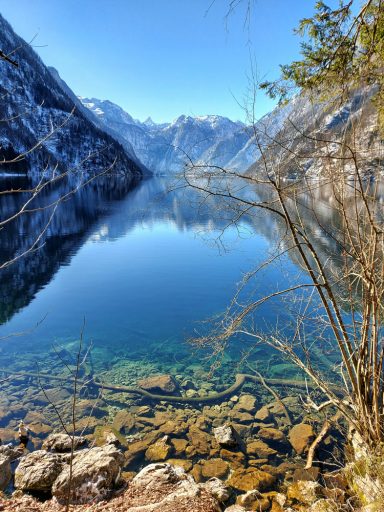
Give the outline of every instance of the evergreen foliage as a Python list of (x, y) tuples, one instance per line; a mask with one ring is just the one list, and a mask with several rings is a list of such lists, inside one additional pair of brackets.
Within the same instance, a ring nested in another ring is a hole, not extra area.
[(357, 0), (340, 0), (338, 8), (332, 9), (322, 1), (316, 1), (314, 16), (302, 19), (295, 31), (302, 39), (301, 50), (302, 59), (281, 66), (281, 77), (273, 82), (263, 82), (260, 86), (273, 98), (278, 98), (280, 102), (285, 102), (296, 90), (303, 90), (318, 94), (341, 95), (344, 100), (352, 88), (375, 84), (378, 88), (375, 100), (379, 114), (380, 124), (384, 128), (384, 79), (383, 75), (384, 53), (384, 4), (382, 0), (366, 0), (356, 14)]

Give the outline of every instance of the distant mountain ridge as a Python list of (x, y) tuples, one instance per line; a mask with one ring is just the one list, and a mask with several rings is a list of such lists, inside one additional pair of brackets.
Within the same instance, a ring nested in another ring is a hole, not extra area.
[[(192, 162), (197, 165), (204, 164), (217, 166), (238, 171), (244, 171), (257, 160), (259, 153), (254, 137), (254, 129), (239, 121), (234, 122), (225, 117), (214, 115), (199, 116), (195, 117), (182, 115), (170, 123), (155, 124), (150, 117), (144, 122), (139, 122), (117, 105), (107, 100), (80, 97), (82, 104), (92, 112), (100, 121), (103, 126), (112, 129), (131, 145), (140, 161), (153, 172), (159, 174), (169, 174), (180, 172), (186, 164)], [(272, 134), (278, 131), (291, 110), (290, 106), (276, 109), (256, 123), (259, 130), (267, 126)]]

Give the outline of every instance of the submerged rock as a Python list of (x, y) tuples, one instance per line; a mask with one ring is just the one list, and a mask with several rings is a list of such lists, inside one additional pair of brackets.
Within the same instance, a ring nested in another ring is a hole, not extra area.
[(168, 394), (173, 393), (178, 390), (178, 382), (170, 375), (166, 374), (164, 375), (154, 376), (143, 379), (138, 381), (138, 385), (143, 389), (147, 391), (160, 394), (161, 393)]
[(190, 446), (186, 450), (187, 456), (202, 455), (208, 455), (210, 451), (211, 445), (210, 438), (208, 434), (199, 428), (195, 425), (192, 425), (189, 430), (188, 435), (190, 442)]
[(255, 397), (249, 394), (244, 394), (240, 396), (239, 400), (235, 406), (234, 409), (240, 412), (252, 414), (255, 413), (256, 409), (256, 401)]
[(237, 504), (244, 506), (246, 510), (250, 510), (254, 511), (263, 512), (269, 510), (270, 506), (270, 500), (266, 497), (262, 495), (259, 491), (255, 490), (251, 490), (244, 494), (239, 496), (237, 500)]
[(219, 458), (207, 459), (209, 460), (202, 461), (202, 476), (206, 478), (212, 478), (214, 477), (219, 478), (223, 478), (227, 475), (229, 468), (229, 463)]
[(236, 447), (239, 443), (239, 437), (236, 431), (231, 424), (225, 424), (224, 425), (216, 428), (214, 428), (213, 432), (216, 440), (219, 445), (225, 447)]
[(54, 482), (64, 467), (64, 463), (60, 455), (44, 451), (45, 450), (38, 450), (27, 455), (21, 458), (20, 462), (15, 472), (15, 487), (24, 491), (36, 491), (49, 492)]
[(285, 435), (281, 430), (275, 428), (267, 427), (264, 427), (260, 428), (257, 434), (263, 441), (274, 443), (284, 444), (288, 443)]
[(130, 412), (126, 410), (120, 410), (115, 416), (113, 422), (113, 427), (118, 431), (122, 431), (127, 434), (128, 433), (134, 428), (136, 421), (134, 415)]
[(176, 456), (185, 455), (185, 451), (188, 444), (188, 441), (184, 439), (181, 439), (175, 438), (171, 440), (174, 450), (174, 452)]
[(153, 444), (146, 450), (145, 455), (146, 459), (152, 462), (163, 461), (167, 459), (171, 451), (171, 447), (168, 443), (168, 436), (165, 436)]
[(70, 468), (67, 464), (54, 483), (52, 489), (52, 493), (60, 503), (66, 500), (70, 490), (70, 503), (85, 503), (104, 499), (115, 485), (119, 479), (122, 467), (124, 463), (124, 457), (121, 451), (117, 449), (114, 445), (110, 444), (102, 447), (96, 447), (79, 452), (74, 456), (72, 468), (72, 481), (70, 486)]
[(306, 505), (310, 505), (316, 502), (319, 497), (321, 488), (320, 484), (314, 481), (297, 481), (288, 487), (287, 492), (287, 496), (289, 500), (302, 504)]
[(262, 422), (267, 422), (271, 420), (272, 418), (271, 412), (267, 406), (263, 406), (262, 408), (257, 411), (255, 415), (255, 419)]
[(242, 491), (261, 490), (269, 490), (276, 480), (274, 476), (264, 471), (254, 468), (242, 468), (235, 470), (228, 481), (228, 484), (235, 489)]
[(289, 435), (289, 441), (297, 453), (300, 454), (307, 452), (311, 444), (315, 437), (312, 425), (304, 423), (300, 423), (291, 428)]
[(269, 446), (264, 442), (260, 440), (256, 440), (254, 441), (253, 441), (247, 445), (247, 451), (248, 455), (252, 455), (257, 457), (260, 458), (267, 458), (268, 460), (268, 457), (273, 456), (277, 454), (277, 451)]

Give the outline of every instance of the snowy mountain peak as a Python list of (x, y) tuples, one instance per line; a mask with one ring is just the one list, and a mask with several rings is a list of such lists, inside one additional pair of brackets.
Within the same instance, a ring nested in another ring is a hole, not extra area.
[(152, 119), (150, 116), (142, 123), (145, 125), (149, 127), (155, 127), (156, 125), (156, 124)]

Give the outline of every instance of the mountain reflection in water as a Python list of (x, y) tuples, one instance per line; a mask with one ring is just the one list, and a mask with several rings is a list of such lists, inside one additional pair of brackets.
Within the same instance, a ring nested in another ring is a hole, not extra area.
[[(274, 243), (285, 234), (285, 227), (277, 216), (263, 212), (250, 216), (244, 215), (236, 226), (230, 224), (233, 211), (220, 204), (220, 198), (212, 198), (207, 202), (199, 193), (180, 187), (167, 192), (172, 185), (167, 179), (151, 178), (131, 190), (119, 181), (112, 187), (96, 181), (85, 187), (60, 206), (53, 219), (41, 248), (27, 255), (2, 272), (0, 320), (3, 324), (0, 336), (26, 331), (24, 336), (3, 340), (0, 355), (0, 366), (11, 365), (25, 370), (32, 367), (37, 356), (44, 359), (54, 343), (68, 347), (77, 339), (84, 316), (86, 320), (85, 337), (93, 342), (93, 364), (100, 370), (121, 365), (124, 360), (133, 359), (152, 364), (157, 371), (183, 371), (183, 366), (177, 366), (183, 358), (189, 358), (189, 364), (205, 364), (185, 342), (187, 337), (208, 328), (200, 322), (225, 310), (243, 274), (263, 262), (274, 248)], [(44, 210), (20, 218), (0, 233), (1, 261), (6, 260), (28, 247), (47, 220), (49, 212)], [(282, 258), (258, 274), (253, 297), (275, 291), (290, 281), (307, 282), (308, 278), (298, 265), (294, 254)], [(291, 322), (290, 314), (283, 299), (277, 299), (259, 308), (255, 317), (256, 326), (263, 329)], [(271, 374), (293, 376), (297, 371), (263, 346), (251, 350), (255, 360), (267, 365)], [(323, 220), (330, 225), (338, 220), (326, 187), (318, 187), (317, 196), (311, 195), (310, 200)], [(315, 218), (307, 213), (306, 220), (313, 223), (314, 238), (320, 252), (326, 257), (332, 252), (337, 266), (337, 248), (325, 233), (317, 232)], [(235, 374), (240, 358), (251, 347), (241, 340), (236, 340), (226, 355), (231, 372)], [(14, 195), (2, 197), (2, 219), (17, 208), (23, 198)], [(59, 192), (51, 189), (42, 200), (49, 202)], [(260, 199), (268, 199), (269, 190), (257, 190)], [(37, 329), (30, 329), (43, 319)], [(301, 199), (305, 204), (305, 192)]]

